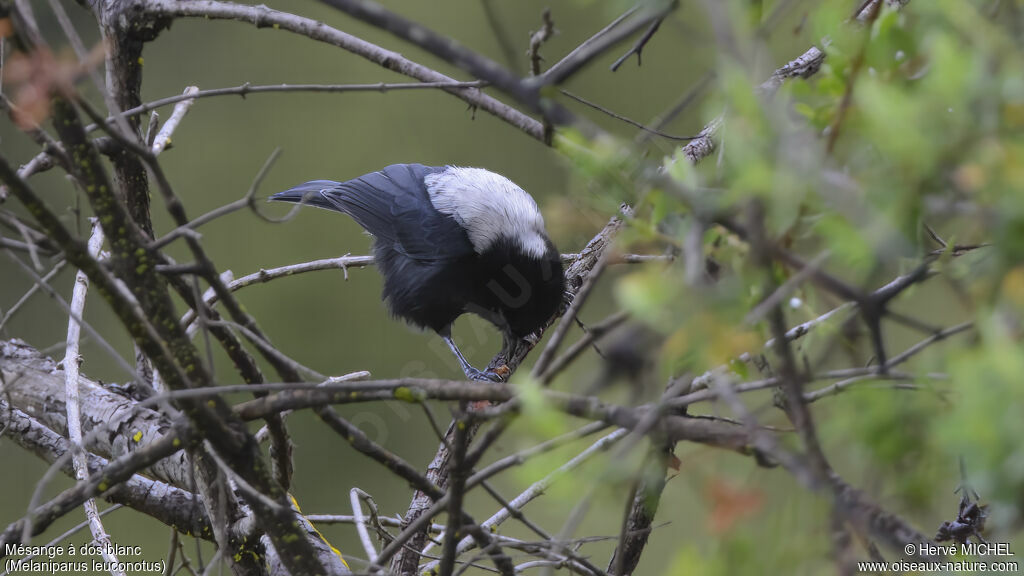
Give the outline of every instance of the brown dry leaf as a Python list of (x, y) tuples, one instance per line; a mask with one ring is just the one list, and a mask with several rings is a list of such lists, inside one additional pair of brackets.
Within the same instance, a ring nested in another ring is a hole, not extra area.
[(19, 52), (10, 55), (6, 60), (3, 71), (3, 81), (5, 85), (17, 85), (30, 81), (33, 76), (36, 72), (36, 68), (41, 62), (41, 57), (38, 52), (29, 55)]
[(13, 33), (13, 26), (10, 18), (0, 18), (0, 38), (5, 38), (10, 37)]
[(13, 120), (20, 129), (29, 130), (37, 128), (50, 114), (51, 100), (47, 91), (37, 83), (29, 83), (21, 86), (15, 91), (11, 115)]
[(725, 533), (731, 530), (739, 520), (757, 513), (763, 505), (764, 497), (760, 490), (734, 486), (725, 480), (713, 479), (708, 481), (705, 491), (710, 507), (708, 522), (711, 532), (717, 535)]
[(48, 118), (51, 110), (51, 96), (58, 91), (70, 90), (76, 81), (89, 71), (102, 63), (106, 53), (104, 43), (98, 43), (81, 62), (71, 51), (64, 51), (56, 58), (52, 52), (44, 49), (35, 50), (30, 53), (14, 53), (5, 64), (3, 72), (3, 83), (9, 87), (12, 94), (12, 119), (23, 130), (35, 129)]
[(11, 115), (14, 122), (23, 130), (33, 129), (46, 119), (50, 111), (50, 92), (56, 65), (51, 52), (43, 50), (38, 50), (28, 54), (14, 53), (5, 64), (3, 79), (4, 83), (9, 86), (12, 96), (12, 106)]

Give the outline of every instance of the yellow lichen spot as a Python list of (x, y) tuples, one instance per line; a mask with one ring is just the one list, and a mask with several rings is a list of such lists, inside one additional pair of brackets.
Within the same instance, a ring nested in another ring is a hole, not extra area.
[(180, 447), (181, 443), (180, 439), (178, 438), (174, 438), (172, 442), (172, 446), (176, 448)]
[(411, 403), (419, 403), (424, 399), (422, 392), (404, 386), (400, 386), (395, 389), (393, 394), (395, 399)]
[(140, 56), (137, 60), (139, 66), (143, 66), (144, 64), (144, 58)]
[(275, 29), (280, 29), (280, 25), (279, 23), (275, 23), (271, 26)]
[(98, 485), (98, 489), (101, 493), (106, 491), (109, 487), (107, 483), (106, 482), (102, 482)]
[(133, 435), (132, 438), (136, 443), (140, 442), (143, 437), (143, 434), (141, 430), (137, 430)]

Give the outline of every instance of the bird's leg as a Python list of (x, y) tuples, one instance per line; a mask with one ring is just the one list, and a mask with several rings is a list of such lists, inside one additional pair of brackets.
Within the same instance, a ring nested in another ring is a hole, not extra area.
[(442, 337), (456, 357), (467, 378), (474, 381), (497, 382), (503, 382), (502, 378), (498, 374), (489, 371), (485, 372), (474, 367), (468, 362), (450, 336), (442, 334)]

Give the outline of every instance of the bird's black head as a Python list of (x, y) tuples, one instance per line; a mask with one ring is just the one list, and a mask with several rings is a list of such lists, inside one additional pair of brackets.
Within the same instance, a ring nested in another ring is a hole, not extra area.
[(517, 241), (502, 239), (495, 242), (485, 251), (478, 255), (478, 269), (481, 276), (478, 285), (481, 291), (474, 300), (485, 310), (470, 310), (490, 319), (512, 337), (522, 338), (542, 327), (554, 316), (563, 301), (564, 279), (560, 256), (551, 241), (545, 237), (546, 251), (541, 255), (525, 251)]

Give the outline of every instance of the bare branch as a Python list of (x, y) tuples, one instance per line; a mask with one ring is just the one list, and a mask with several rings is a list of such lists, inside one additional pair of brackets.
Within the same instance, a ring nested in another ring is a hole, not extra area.
[[(452, 574), (456, 557), (457, 535), (460, 531), (463, 509), (463, 501), (465, 494), (468, 472), (464, 466), (468, 442), (467, 427), (464, 420), (456, 420), (455, 431), (452, 443), (450, 464), (448, 496), (448, 521), (443, 538), (443, 546), (442, 555), (439, 565), (439, 572), (443, 575)], [(463, 402), (460, 409), (464, 411), (469, 404)]]
[(724, 120), (724, 115), (720, 115), (708, 123), (704, 127), (693, 140), (681, 149), (682, 154), (691, 162), (695, 163), (708, 156), (715, 150), (715, 144), (713, 139), (719, 130)]
[(530, 40), (528, 54), (530, 58), (531, 68), (531, 75), (536, 76), (541, 75), (541, 63), (543, 59), (539, 52), (542, 45), (550, 39), (555, 33), (554, 23), (551, 17), (551, 13), (550, 8), (545, 8), (542, 14), (542, 27), (531, 35)]
[(368, 522), (362, 510), (362, 501), (364, 501), (370, 506), (373, 511), (374, 516), (376, 516), (376, 505), (370, 495), (358, 488), (352, 488), (350, 491), (350, 502), (353, 512), (354, 523), (357, 529), (361, 543), (370, 563), (374, 563), (377, 558), (377, 552), (370, 537), (368, 529)]
[[(80, 481), (88, 477), (88, 466), (83, 447), (78, 385), (79, 377), (79, 348), (80, 330), (79, 319), (83, 314), (88, 286), (88, 278), (83, 272), (77, 271), (71, 303), (71, 314), (69, 319), (64, 359), (66, 408), (68, 436), (70, 443), (74, 448), (73, 463), (76, 479)], [(111, 540), (102, 523), (94, 499), (89, 498), (84, 504), (85, 512), (94, 541), (103, 546), (102, 556), (104, 560), (112, 565), (111, 572), (112, 576), (124, 576), (124, 571), (118, 568), (118, 559), (111, 551)], [(88, 242), (88, 252), (93, 259), (98, 258), (105, 237), (98, 222), (94, 219), (92, 223), (92, 233)]]
[(139, 471), (188, 446), (192, 439), (178, 434), (169, 434), (135, 453), (112, 460), (105, 466), (85, 480), (80, 481), (45, 504), (34, 508), (23, 518), (11, 524), (0, 533), (0, 558), (6, 557), (5, 544), (27, 543), (26, 532), (31, 536), (39, 534), (55, 521), (82, 504), (89, 498), (121, 485)]
[(495, 37), (501, 49), (507, 65), (512, 71), (519, 71), (525, 69), (521, 66), (519, 49), (513, 46), (513, 42), (511, 42), (501, 19), (497, 14), (493, 5), (494, 0), (481, 0), (481, 5), (489, 26)]
[[(513, 509), (519, 509), (546, 492), (553, 483), (594, 456), (607, 451), (613, 444), (625, 436), (628, 431), (624, 429), (619, 429), (603, 437), (559, 467), (533, 484), (509, 502)], [(508, 507), (504, 507), (482, 523), (483, 528), (492, 531), (511, 517), (514, 513)], [(459, 543), (457, 550), (459, 555), (472, 548), (472, 539), (466, 538)], [(437, 563), (431, 563), (424, 567), (423, 572), (428, 573)], [(517, 458), (523, 459), (529, 455), (521, 454)], [(572, 435), (577, 438), (577, 433)], [(590, 432), (591, 428), (585, 431)]]
[[(395, 72), (426, 82), (455, 82), (452, 78), (405, 58), (398, 53), (387, 50), (312, 19), (270, 9), (265, 6), (248, 6), (214, 0), (150, 0), (143, 5), (149, 14), (156, 17), (195, 17), (239, 20), (259, 26), (288, 31), (339, 47)], [(470, 105), (492, 114), (538, 140), (543, 141), (543, 129), (540, 123), (511, 107), (475, 89), (453, 87), (444, 89)]]
[[(169, 526), (174, 526), (185, 532), (207, 538), (212, 534), (208, 520), (197, 503), (197, 495), (180, 488), (136, 474), (105, 495), (109, 501), (131, 508), (152, 517)], [(74, 477), (75, 472), (71, 463), (71, 447), (66, 439), (24, 412), (7, 404), (4, 400), (0, 400), (0, 422), (5, 428), (5, 435), (24, 449), (33, 453), (48, 463), (62, 462), (61, 471), (70, 477)], [(107, 459), (88, 453), (88, 469), (95, 472), (103, 469), (110, 463)], [(112, 509), (108, 508), (98, 514), (102, 516)], [(81, 526), (85, 527), (90, 523), (87, 519)]]
[(564, 95), (574, 100), (603, 113), (611, 117), (631, 125), (647, 133), (671, 140), (678, 141), (688, 141), (697, 139), (700, 136), (679, 136), (668, 134), (659, 130), (640, 123), (572, 93), (563, 89), (559, 91)]
[(183, 119), (192, 105), (195, 101), (195, 96), (199, 89), (195, 86), (188, 86), (182, 95), (188, 97), (179, 102), (175, 107), (170, 117), (153, 139), (149, 146), (154, 155), (159, 155), (170, 143), (172, 134)]
[(545, 372), (572, 324), (570, 320), (577, 315), (583, 304), (607, 265), (608, 259), (607, 254), (607, 244), (582, 285), (574, 295), (573, 300), (566, 310), (548, 342), (547, 346), (543, 349), (534, 366), (532, 374), (536, 379)]
[(0, 329), (1, 331), (10, 319), (40, 288), (42, 284), (46, 284), (58, 273), (62, 270), (66, 263), (66, 260), (61, 260), (48, 272), (42, 276), (42, 282), (33, 284), (19, 300), (6, 311), (0, 319)]
[(651, 40), (656, 32), (657, 32), (665, 17), (663, 16), (652, 22), (644, 33), (629, 50), (613, 63), (610, 68), (611, 72), (616, 72), (627, 59), (635, 54), (637, 57), (637, 66), (641, 66), (642, 62), (642, 52), (647, 43)]

